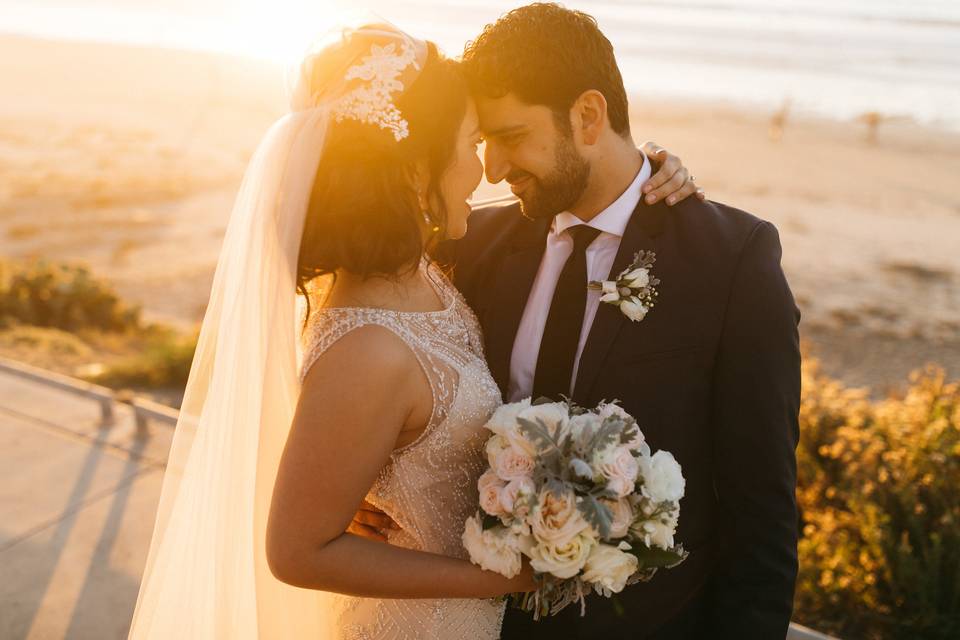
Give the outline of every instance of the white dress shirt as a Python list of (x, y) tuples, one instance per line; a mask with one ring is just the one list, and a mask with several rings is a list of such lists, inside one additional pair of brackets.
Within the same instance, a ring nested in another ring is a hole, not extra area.
[[(641, 188), (653, 172), (650, 163), (642, 152), (643, 164), (633, 181), (613, 203), (587, 223), (568, 212), (563, 212), (554, 217), (546, 241), (546, 247), (527, 301), (515, 339), (511, 356), (508, 401), (513, 402), (531, 396), (539, 350), (552, 300), (559, 277), (573, 249), (573, 239), (565, 230), (583, 223), (602, 231), (585, 251), (588, 280), (606, 280), (614, 262), (625, 229), (642, 195)], [(572, 395), (582, 353), (599, 305), (600, 290), (588, 290), (584, 318), (574, 363), (569, 395)]]

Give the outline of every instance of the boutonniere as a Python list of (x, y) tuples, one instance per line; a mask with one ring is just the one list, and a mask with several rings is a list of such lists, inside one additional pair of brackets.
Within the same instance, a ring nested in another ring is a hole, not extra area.
[(635, 255), (632, 263), (617, 276), (616, 280), (604, 281), (590, 281), (587, 288), (602, 291), (600, 301), (617, 306), (624, 315), (632, 321), (638, 322), (644, 319), (649, 310), (654, 307), (658, 293), (656, 287), (661, 281), (650, 273), (656, 258), (655, 251), (640, 251)]

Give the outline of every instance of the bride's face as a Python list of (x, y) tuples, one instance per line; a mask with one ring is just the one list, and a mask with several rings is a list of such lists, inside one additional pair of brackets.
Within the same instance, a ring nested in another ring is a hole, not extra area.
[(483, 167), (478, 154), (478, 146), (482, 140), (476, 106), (471, 98), (468, 103), (457, 137), (456, 149), (452, 163), (441, 180), (440, 190), (447, 210), (447, 236), (452, 239), (461, 238), (467, 231), (467, 222), (471, 209), (467, 201), (476, 189), (483, 175)]

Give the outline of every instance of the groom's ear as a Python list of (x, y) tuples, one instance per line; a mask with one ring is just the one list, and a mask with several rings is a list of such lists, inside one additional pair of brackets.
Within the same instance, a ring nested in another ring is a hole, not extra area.
[(606, 99), (600, 91), (590, 89), (584, 92), (576, 99), (571, 110), (571, 118), (574, 131), (579, 133), (583, 143), (587, 145), (596, 144), (605, 128), (608, 126), (607, 105)]

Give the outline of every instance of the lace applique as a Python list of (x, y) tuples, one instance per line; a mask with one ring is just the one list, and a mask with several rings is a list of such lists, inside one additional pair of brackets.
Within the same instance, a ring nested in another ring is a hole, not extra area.
[(338, 99), (333, 112), (337, 122), (347, 118), (374, 125), (392, 132), (396, 141), (400, 141), (409, 135), (408, 123), (392, 100), (391, 94), (401, 92), (405, 87), (398, 78), (403, 70), (412, 64), (416, 64), (416, 55), (411, 45), (403, 43), (396, 53), (396, 44), (392, 43), (384, 46), (372, 45), (371, 54), (362, 58), (362, 62), (349, 68), (344, 79), (348, 81), (360, 79), (365, 83)]

